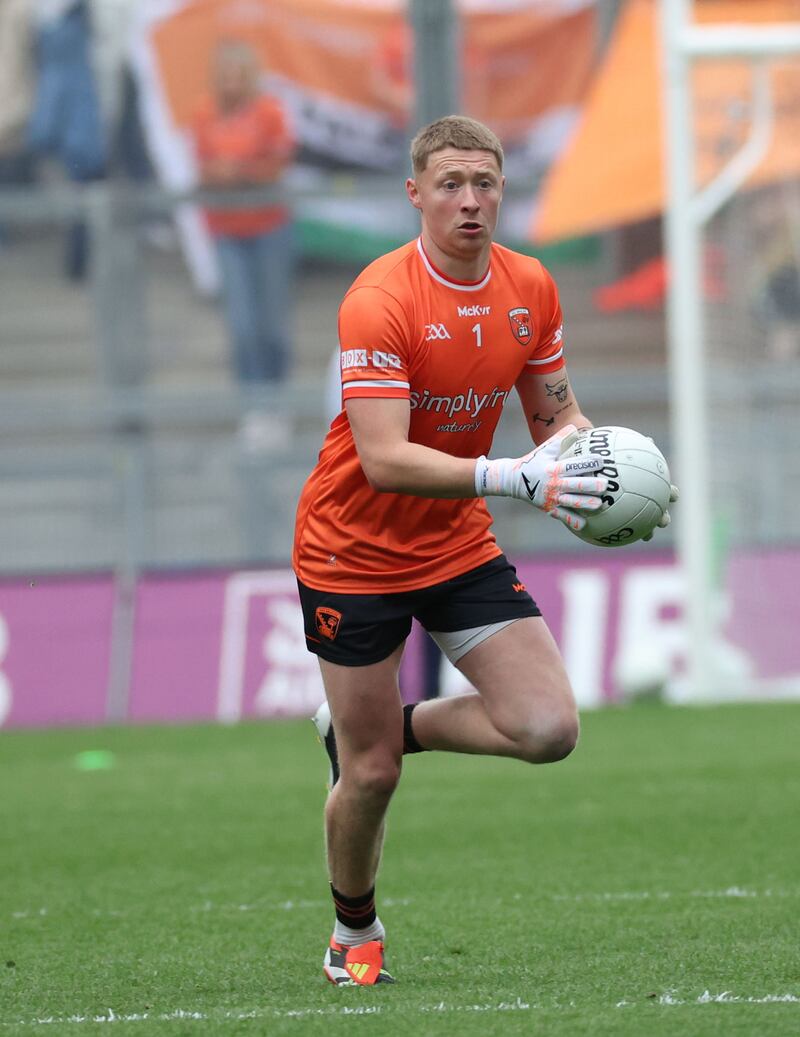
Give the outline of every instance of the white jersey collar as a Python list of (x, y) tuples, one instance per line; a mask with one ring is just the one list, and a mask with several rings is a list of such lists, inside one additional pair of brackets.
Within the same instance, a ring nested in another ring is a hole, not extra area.
[(421, 237), (417, 238), (417, 249), (430, 276), (439, 283), (455, 290), (467, 292), (477, 291), (485, 287), (488, 283), (491, 277), (491, 264), (481, 281), (473, 283), (460, 282), (448, 279), (435, 268), (428, 257), (422, 244)]

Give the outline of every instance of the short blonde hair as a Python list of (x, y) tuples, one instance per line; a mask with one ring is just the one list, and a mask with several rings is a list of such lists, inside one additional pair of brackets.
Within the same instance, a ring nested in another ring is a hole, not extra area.
[(422, 128), (412, 140), (410, 148), (411, 159), (414, 175), (421, 173), (427, 167), (428, 159), (434, 152), (447, 148), (454, 148), (464, 150), (485, 150), (493, 153), (501, 171), (503, 167), (504, 155), (500, 141), (493, 131), (480, 122), (469, 117), (457, 115), (450, 115), (439, 119)]

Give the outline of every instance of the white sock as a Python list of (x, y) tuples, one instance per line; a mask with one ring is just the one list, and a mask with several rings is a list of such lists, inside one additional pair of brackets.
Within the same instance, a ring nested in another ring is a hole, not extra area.
[(336, 920), (332, 938), (338, 944), (349, 947), (359, 945), (376, 940), (384, 943), (385, 937), (385, 928), (377, 916), (375, 921), (365, 928), (359, 929), (353, 929)]

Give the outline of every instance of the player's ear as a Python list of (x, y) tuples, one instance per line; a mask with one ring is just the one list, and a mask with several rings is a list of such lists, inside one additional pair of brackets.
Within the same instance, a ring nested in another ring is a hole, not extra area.
[(412, 205), (416, 208), (421, 210), (422, 206), (418, 188), (416, 182), (413, 178), (408, 178), (405, 184), (407, 195)]

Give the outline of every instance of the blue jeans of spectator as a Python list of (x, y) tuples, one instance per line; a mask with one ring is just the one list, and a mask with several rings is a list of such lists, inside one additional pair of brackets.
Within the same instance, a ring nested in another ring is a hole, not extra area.
[(219, 235), (215, 238), (221, 273), (223, 301), (229, 333), (232, 341), (234, 368), (241, 382), (276, 382), (284, 379), (288, 371), (290, 358), (289, 344), (293, 271), (293, 234), (290, 224), (285, 224), (270, 232), (246, 237)]

